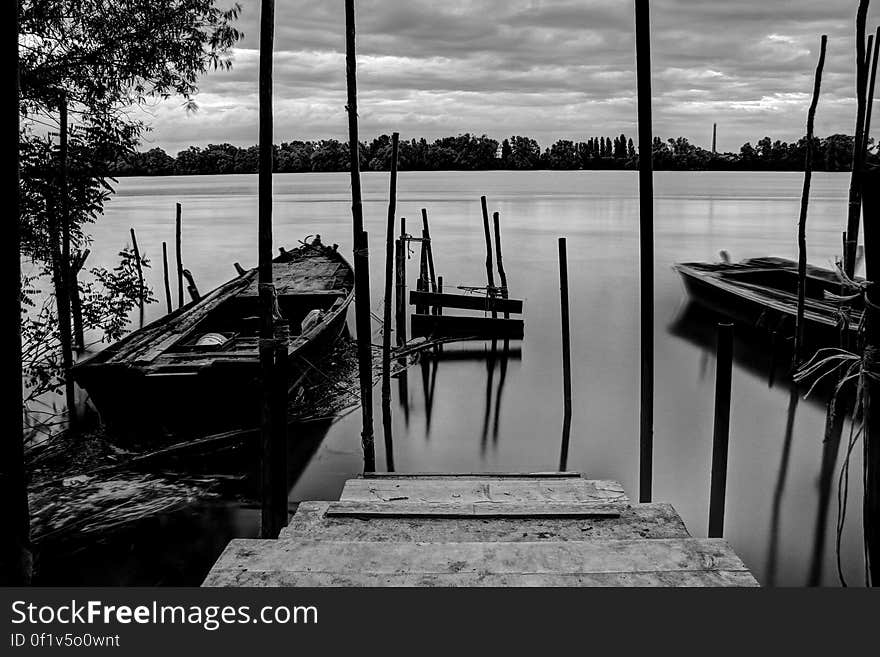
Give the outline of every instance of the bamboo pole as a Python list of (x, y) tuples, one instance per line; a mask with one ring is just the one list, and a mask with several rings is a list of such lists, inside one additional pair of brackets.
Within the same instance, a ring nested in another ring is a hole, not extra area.
[(139, 288), (138, 293), (139, 323), (141, 329), (144, 325), (144, 280), (140, 253), (137, 242), (134, 228), (132, 227), (130, 230), (136, 270), (138, 278), (138, 284)]
[[(863, 511), (863, 523), (868, 569), (868, 583), (873, 586), (880, 586), (880, 414), (873, 400), (880, 399), (880, 387), (873, 376), (862, 376), (866, 389), (864, 414), (865, 418), (864, 455), (865, 488)], [(866, 277), (868, 281), (880, 281), (880, 190), (880, 170), (874, 169), (861, 173), (860, 182), (863, 194), (865, 218), (865, 255)], [(866, 293), (865, 326), (865, 344), (864, 359), (871, 372), (876, 371), (880, 350), (880, 296), (877, 290), (878, 283), (871, 283)]]
[(795, 340), (793, 358), (793, 366), (797, 366), (801, 360), (804, 335), (804, 322), (806, 275), (807, 260), (806, 241), (806, 227), (813, 163), (813, 140), (815, 116), (821, 89), (822, 76), (826, 54), (827, 36), (822, 34), (821, 40), (819, 60), (816, 68), (812, 101), (808, 111), (805, 154), (804, 179), (798, 229), (798, 246), (799, 250), (798, 271), (798, 291)]
[(638, 97), (639, 170), (640, 214), (640, 323), (641, 376), (640, 393), (640, 451), (639, 474), (640, 479), (639, 498), (641, 502), (650, 502), (652, 498), (654, 353), (653, 344), (653, 193), (651, 89), (650, 25), (648, 0), (635, 0), (636, 52)]
[(427, 266), (430, 285), (432, 292), (437, 292), (437, 283), (434, 264), (433, 253), (433, 245), (430, 234), (426, 207), (421, 209), (423, 224), (423, 237), (426, 241), (424, 244), (427, 251)]
[[(2, 277), (3, 281), (6, 312), (4, 316), (2, 337), (7, 359), (4, 369), (7, 383), (0, 407), (4, 430), (0, 440), (0, 507), (3, 511), (4, 531), (0, 543), (0, 586), (19, 586), (31, 584), (32, 560), (30, 533), (30, 519), (23, 449), (21, 314), (20, 206), (18, 193), (12, 193), (7, 202), (11, 206), (10, 221), (6, 222), (6, 239), (2, 240), (4, 255), (1, 259), (6, 274)], [(5, 122), (2, 146), (4, 155), (3, 176), (7, 183), (7, 189), (18, 190), (20, 180), (19, 157), (19, 66), (18, 1), (7, 7), (4, 28), (7, 67), (12, 73), (15, 89), (5, 95), (6, 108), (15, 119)]]
[(389, 472), (394, 470), (391, 407), (391, 375), (392, 291), (395, 257), (395, 234), (396, 198), (399, 140), (399, 134), (395, 131), (392, 135), (392, 151), (390, 169), (389, 198), (387, 221), (385, 269), (382, 368), (382, 405), (386, 458), (386, 467)]
[[(495, 296), (495, 284), (493, 270), (492, 245), (491, 240), (486, 196), (481, 196), (481, 206), (485, 239), (486, 247), (486, 263), (488, 294), (493, 297)], [(492, 317), (497, 317), (497, 312), (493, 310)]]
[(365, 471), (375, 471), (375, 458), (373, 438), (371, 329), (369, 269), (367, 235), (364, 231), (360, 176), (356, 68), (356, 33), (354, 0), (345, 0), (347, 109), (348, 117), (354, 253), (355, 275), (355, 303), (362, 418), (362, 438)]
[(164, 287), (166, 299), (167, 311), (170, 314), (173, 310), (173, 304), (172, 300), (169, 276), (169, 269), (167, 253), (167, 244), (164, 240), (162, 243), (163, 265), (163, 269)]
[(567, 245), (566, 238), (560, 237), (558, 241), (560, 281), (560, 296), (563, 368), (563, 400), (564, 404), (563, 429), (563, 436), (560, 460), (560, 471), (565, 470), (567, 464), (572, 408), (570, 336), (569, 297), (567, 256)]
[(175, 238), (177, 272), (178, 300), (178, 308), (182, 307), (184, 303), (183, 270), (184, 268), (182, 258), (182, 208), (180, 203), (176, 203)]
[[(281, 378), (278, 359), (280, 343), (276, 338), (276, 297), (272, 267), (273, 240), (272, 217), (273, 113), (272, 97), (275, 0), (262, 0), (260, 22), (259, 94), (259, 163), (258, 186), (258, 288), (261, 320), (259, 350), (262, 392), (261, 401), (261, 537), (274, 539), (286, 521), (287, 510), (286, 499), (286, 413), (281, 404), (279, 390), (287, 384)], [(184, 272), (180, 269), (181, 280)]]
[(719, 323), (717, 327), (715, 406), (710, 492), (708, 538), (719, 538), (723, 536), (728, 456), (732, 371), (733, 323)]
[(869, 0), (860, 0), (856, 20), (856, 94), (857, 104), (856, 123), (852, 162), (852, 169), (848, 205), (847, 232), (847, 247), (844, 260), (844, 270), (848, 276), (853, 277), (855, 272), (855, 264), (861, 216), (861, 199), (859, 181), (863, 163), (863, 143), (866, 112), (867, 64), (866, 59), (865, 36), (866, 22)]
[(69, 278), (70, 264), (70, 243), (71, 239), (68, 188), (68, 109), (66, 95), (62, 93), (59, 104), (59, 154), (58, 179), (60, 206), (59, 226), (54, 231), (56, 235), (54, 239), (58, 241), (56, 262), (54, 267), (55, 273), (56, 302), (58, 313), (58, 323), (62, 354), (62, 364), (64, 372), (65, 400), (70, 428), (75, 431), (78, 424), (78, 416), (76, 406), (75, 385), (71, 374), (73, 363), (73, 338), (72, 334)]
[(870, 75), (869, 80), (869, 89), (866, 101), (866, 111), (865, 126), (863, 138), (863, 154), (867, 151), (868, 144), (870, 136), (872, 111), (878, 62), (878, 52), (880, 52), (880, 27), (878, 27), (873, 41), (874, 45)]

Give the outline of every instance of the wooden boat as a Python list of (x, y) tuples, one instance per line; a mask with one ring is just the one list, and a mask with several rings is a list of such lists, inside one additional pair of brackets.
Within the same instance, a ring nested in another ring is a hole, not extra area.
[[(758, 257), (735, 263), (680, 263), (672, 266), (681, 276), (687, 291), (693, 300), (720, 314), (753, 326), (764, 325), (781, 337), (793, 336), (797, 309), (797, 263), (788, 259), (773, 257)], [(807, 265), (805, 294), (805, 334), (815, 344), (838, 344), (842, 325), (854, 334), (861, 320), (863, 309), (860, 298), (848, 304), (848, 320), (842, 324), (841, 303), (825, 294), (842, 294), (841, 278), (834, 270)]]
[[(135, 332), (75, 366), (73, 374), (79, 385), (86, 389), (105, 423), (120, 433), (185, 432), (256, 426), (259, 417), (260, 399), (258, 344), (259, 312), (257, 270), (240, 270), (240, 275), (200, 298)], [(273, 260), (273, 275), (281, 314), (289, 324), (288, 375), (292, 386), (346, 328), (346, 311), (353, 297), (354, 271), (335, 246), (324, 246), (317, 237), (313, 242), (289, 251), (281, 250), (281, 255)]]

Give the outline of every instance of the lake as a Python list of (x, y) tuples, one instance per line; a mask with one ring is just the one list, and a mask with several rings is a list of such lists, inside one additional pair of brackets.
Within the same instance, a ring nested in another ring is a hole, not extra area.
[[(410, 368), (405, 400), (393, 385), (393, 462), (397, 471), (541, 471), (559, 467), (562, 424), (562, 382), (557, 237), (568, 237), (574, 409), (567, 467), (592, 477), (621, 481), (632, 498), (638, 495), (639, 348), (638, 315), (638, 193), (636, 172), (401, 172), (397, 210), (412, 229), (420, 226), (420, 208), (428, 208), (436, 267), (447, 289), (460, 285), (485, 285), (485, 252), (479, 197), (484, 194), (501, 217), (504, 262), (512, 297), (525, 299), (525, 341), (504, 361), (481, 343), (434, 366)], [(671, 265), (677, 261), (717, 259), (722, 248), (735, 260), (762, 255), (794, 257), (802, 175), (794, 173), (659, 172), (655, 177), (655, 334), (656, 364), (654, 500), (673, 503), (694, 536), (706, 536), (714, 397), (714, 360), (710, 327), (682, 316), (687, 298)], [(835, 584), (836, 470), (827, 507), (820, 496), (825, 408), (821, 400), (792, 400), (785, 383), (768, 386), (770, 364), (738, 342), (743, 357), (735, 361), (725, 536), (764, 585)], [(246, 267), (255, 266), (257, 233), (257, 176), (122, 178), (102, 220), (94, 226), (91, 265), (110, 265), (134, 226), (141, 250), (154, 262), (147, 279), (162, 300), (161, 243), (167, 240), (173, 254), (175, 201), (183, 204), (183, 259), (203, 292), (232, 277), (236, 260)], [(91, 583), (197, 583), (228, 538), (257, 534), (258, 511), (231, 504), (196, 510), (152, 523), (142, 545), (95, 547), (103, 567), (83, 567)], [(280, 174), (275, 177), (275, 244), (292, 247), (311, 233), (351, 254), (350, 184), (347, 174)], [(290, 500), (336, 499), (345, 480), (361, 472), (360, 415), (354, 412), (333, 425), (290, 492)], [(845, 221), (848, 174), (814, 174), (808, 233), (809, 261), (826, 267), (838, 253)], [(372, 306), (381, 318), (388, 174), (364, 173), (363, 178), (365, 226), (370, 235)], [(861, 583), (861, 462), (853, 458), (850, 509), (841, 547), (848, 582)], [(376, 390), (377, 468), (387, 468)], [(164, 301), (148, 308), (148, 321), (164, 313)], [(408, 281), (417, 277), (418, 256), (409, 260)], [(160, 576), (158, 562), (175, 564)]]

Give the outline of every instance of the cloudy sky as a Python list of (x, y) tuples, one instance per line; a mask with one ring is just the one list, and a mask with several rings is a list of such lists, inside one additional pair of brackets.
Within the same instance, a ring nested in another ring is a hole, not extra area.
[[(359, 97), (362, 139), (397, 129), (403, 138), (432, 137), (469, 132), (500, 138), (514, 134), (530, 135), (546, 146), (559, 137), (581, 139), (594, 135), (636, 134), (633, 0), (360, 0), (357, 4)], [(828, 56), (816, 128), (818, 135), (854, 131), (854, 19), (858, 0), (652, 0), (652, 29), (655, 135), (682, 136), (709, 147), (713, 121), (719, 124), (719, 150), (734, 150), (765, 135), (790, 140), (802, 135), (821, 34), (829, 35)], [(343, 0), (277, 0), (275, 72), (275, 141), (346, 137)], [(152, 109), (150, 143), (174, 152), (189, 145), (228, 142), (246, 146), (257, 142), (257, 105), (259, 0), (240, 0), (243, 9), (239, 25), (246, 35), (235, 50), (233, 71), (212, 73), (204, 79), (197, 100), (199, 112), (187, 115), (178, 102), (169, 101)], [(875, 2), (869, 15), (868, 32), (880, 25), (880, 2)], [(217, 0), (222, 7), (234, 0)]]

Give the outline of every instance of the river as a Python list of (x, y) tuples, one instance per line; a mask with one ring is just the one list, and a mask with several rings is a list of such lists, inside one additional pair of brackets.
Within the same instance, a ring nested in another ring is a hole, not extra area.
[[(485, 284), (485, 252), (479, 199), (484, 193), (501, 218), (504, 262), (512, 297), (524, 299), (525, 339), (504, 363), (480, 353), (445, 359), (433, 370), (410, 369), (405, 414), (395, 385), (393, 462), (397, 471), (536, 471), (557, 469), (560, 460), (562, 388), (557, 237), (567, 236), (570, 278), (574, 412), (567, 467), (597, 478), (618, 480), (637, 498), (639, 357), (638, 340), (638, 193), (636, 172), (401, 172), (397, 211), (415, 229), (424, 206), (430, 218), (436, 268), (447, 286)], [(671, 265), (678, 261), (716, 259), (723, 248), (735, 259), (763, 255), (796, 256), (796, 233), (802, 176), (795, 173), (660, 172), (655, 175), (655, 400), (654, 499), (674, 504), (693, 536), (706, 535), (713, 413), (714, 355), (696, 336), (707, 329), (681, 321), (687, 297)], [(725, 536), (764, 585), (835, 584), (836, 471), (824, 520), (819, 485), (823, 459), (824, 404), (809, 399), (792, 405), (786, 385), (768, 385), (769, 367), (753, 356), (735, 361)], [(110, 265), (134, 226), (140, 248), (154, 262), (146, 277), (161, 300), (161, 241), (167, 241), (173, 254), (175, 202), (183, 204), (183, 258), (203, 292), (234, 276), (233, 262), (255, 266), (257, 194), (256, 175), (122, 179), (100, 222), (91, 227), (94, 240), (89, 265)], [(229, 537), (256, 535), (258, 512), (232, 504), (196, 510), (153, 522), (129, 547), (107, 542), (82, 563), (81, 577), (91, 583), (197, 583)], [(291, 247), (312, 233), (351, 252), (350, 184), (348, 174), (277, 174), (274, 184), (275, 243)], [(289, 493), (291, 501), (337, 498), (345, 479), (361, 472), (360, 415), (354, 412), (333, 425)], [(825, 266), (838, 254), (846, 212), (847, 174), (814, 174), (808, 233), (809, 261)], [(365, 225), (370, 238), (372, 307), (380, 317), (388, 174), (364, 173), (363, 180)], [(842, 543), (843, 568), (850, 583), (861, 582), (860, 460), (854, 456), (851, 507)], [(382, 470), (388, 465), (377, 408), (377, 465)], [(164, 301), (148, 307), (148, 321), (164, 313)], [(409, 282), (416, 280), (418, 257), (409, 260)], [(789, 418), (794, 429), (785, 440)]]

